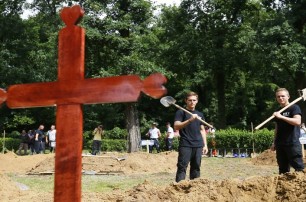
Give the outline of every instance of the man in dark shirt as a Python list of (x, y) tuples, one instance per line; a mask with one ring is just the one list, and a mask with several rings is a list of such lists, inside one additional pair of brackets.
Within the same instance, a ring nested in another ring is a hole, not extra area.
[(38, 129), (35, 132), (35, 144), (34, 142), (35, 153), (37, 154), (41, 153), (43, 148), (42, 147), (42, 139), (44, 138), (44, 134), (43, 129), (44, 129), (44, 125), (40, 125)]
[(202, 155), (208, 152), (205, 128), (201, 121), (198, 120), (198, 118), (204, 120), (203, 114), (195, 109), (196, 105), (198, 102), (198, 95), (194, 92), (189, 92), (186, 96), (185, 101), (187, 105), (186, 109), (192, 113), (193, 115), (187, 113), (180, 109), (176, 112), (175, 116), (174, 129), (180, 131), (179, 152), (176, 177), (176, 182), (178, 182), (185, 179), (186, 175), (186, 170), (190, 161), (190, 180), (200, 177), (200, 171)]
[[(300, 129), (299, 127), (301, 123), (301, 111), (298, 105), (294, 104), (285, 110), (281, 113), (277, 112), (274, 113), (276, 125), (275, 130), (275, 136), (274, 141), (271, 147), (271, 150), (276, 150), (276, 155), (277, 161), (279, 168), (279, 174), (285, 173), (290, 171), (290, 165), (297, 171), (303, 171), (304, 167), (302, 155), (301, 145), (299, 141), (300, 133)], [(288, 105), (290, 96), (288, 90), (284, 88), (280, 88), (276, 90), (276, 99), (280, 106), (282, 108)]]

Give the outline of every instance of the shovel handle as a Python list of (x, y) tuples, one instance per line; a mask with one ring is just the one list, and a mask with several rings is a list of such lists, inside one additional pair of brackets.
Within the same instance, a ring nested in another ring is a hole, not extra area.
[[(304, 98), (302, 97), (300, 97), (296, 99), (286, 106), (282, 108), (282, 109), (278, 111), (280, 113), (284, 111), (288, 108), (302, 99)], [(265, 124), (271, 120), (276, 116), (273, 115), (271, 116), (263, 122), (256, 127), (255, 126), (255, 130), (257, 130), (263, 126)]]
[[(173, 103), (174, 106), (178, 108), (191, 115), (194, 115), (192, 113), (182, 107), (181, 107), (178, 105)], [(214, 127), (206, 122), (200, 118), (197, 118), (197, 119), (207, 126), (211, 128), (215, 128)]]

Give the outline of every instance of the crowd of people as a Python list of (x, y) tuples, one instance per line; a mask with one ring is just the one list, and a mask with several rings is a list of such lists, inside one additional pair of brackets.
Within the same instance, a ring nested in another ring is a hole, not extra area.
[[(18, 155), (24, 155), (28, 155), (28, 149), (30, 155), (46, 153), (46, 147), (48, 147), (51, 153), (55, 152), (56, 144), (56, 130), (55, 125), (51, 125), (50, 129), (46, 132), (44, 132), (44, 125), (41, 125), (37, 128), (39, 129), (29, 130), (27, 133), (26, 130), (22, 130), (21, 134), (20, 135), (20, 143), (18, 151)], [(22, 153), (23, 150), (23, 154)]]

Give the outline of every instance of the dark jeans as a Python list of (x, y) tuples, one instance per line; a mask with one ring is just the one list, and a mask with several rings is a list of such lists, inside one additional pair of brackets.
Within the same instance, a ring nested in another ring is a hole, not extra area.
[(35, 153), (37, 154), (41, 153), (42, 149), (42, 145), (40, 144), (43, 142), (39, 141), (35, 141), (34, 146)]
[(159, 153), (160, 151), (160, 147), (159, 142), (157, 138), (152, 138), (149, 140), (154, 140), (154, 145), (150, 145), (149, 148), (149, 153), (152, 153), (153, 149), (153, 147), (156, 147), (157, 152)]
[(46, 142), (43, 142), (42, 140), (41, 145), (41, 149), (42, 153), (44, 153), (45, 154)]
[(92, 155), (97, 155), (95, 154), (100, 153), (101, 149), (101, 141), (99, 140), (93, 140), (92, 151)]
[(279, 168), (279, 174), (290, 172), (290, 166), (292, 166), (295, 170), (296, 171), (301, 171), (305, 168), (304, 167), (302, 156), (302, 149), (300, 144), (296, 145), (289, 145), (291, 146), (277, 145), (276, 148), (276, 155), (277, 161)]
[(28, 144), (28, 146), (30, 150), (30, 154), (33, 154), (35, 150), (34, 143), (35, 142), (32, 142)]
[(167, 138), (166, 141), (166, 149), (167, 151), (171, 151), (172, 150), (173, 138)]
[(189, 163), (190, 161), (190, 180), (200, 177), (200, 169), (201, 165), (202, 153), (203, 148), (201, 147), (194, 148), (186, 147), (179, 147), (179, 151), (177, 167), (176, 180), (176, 182), (178, 182), (185, 179), (186, 175), (186, 171)]

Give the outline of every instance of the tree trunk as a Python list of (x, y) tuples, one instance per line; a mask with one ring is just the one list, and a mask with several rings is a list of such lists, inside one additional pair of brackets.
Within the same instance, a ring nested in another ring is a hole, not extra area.
[(134, 103), (127, 103), (126, 106), (125, 110), (126, 122), (126, 127), (128, 131), (128, 141), (127, 149), (128, 153), (140, 151), (140, 146), (141, 136), (139, 124), (138, 110), (136, 104)]

